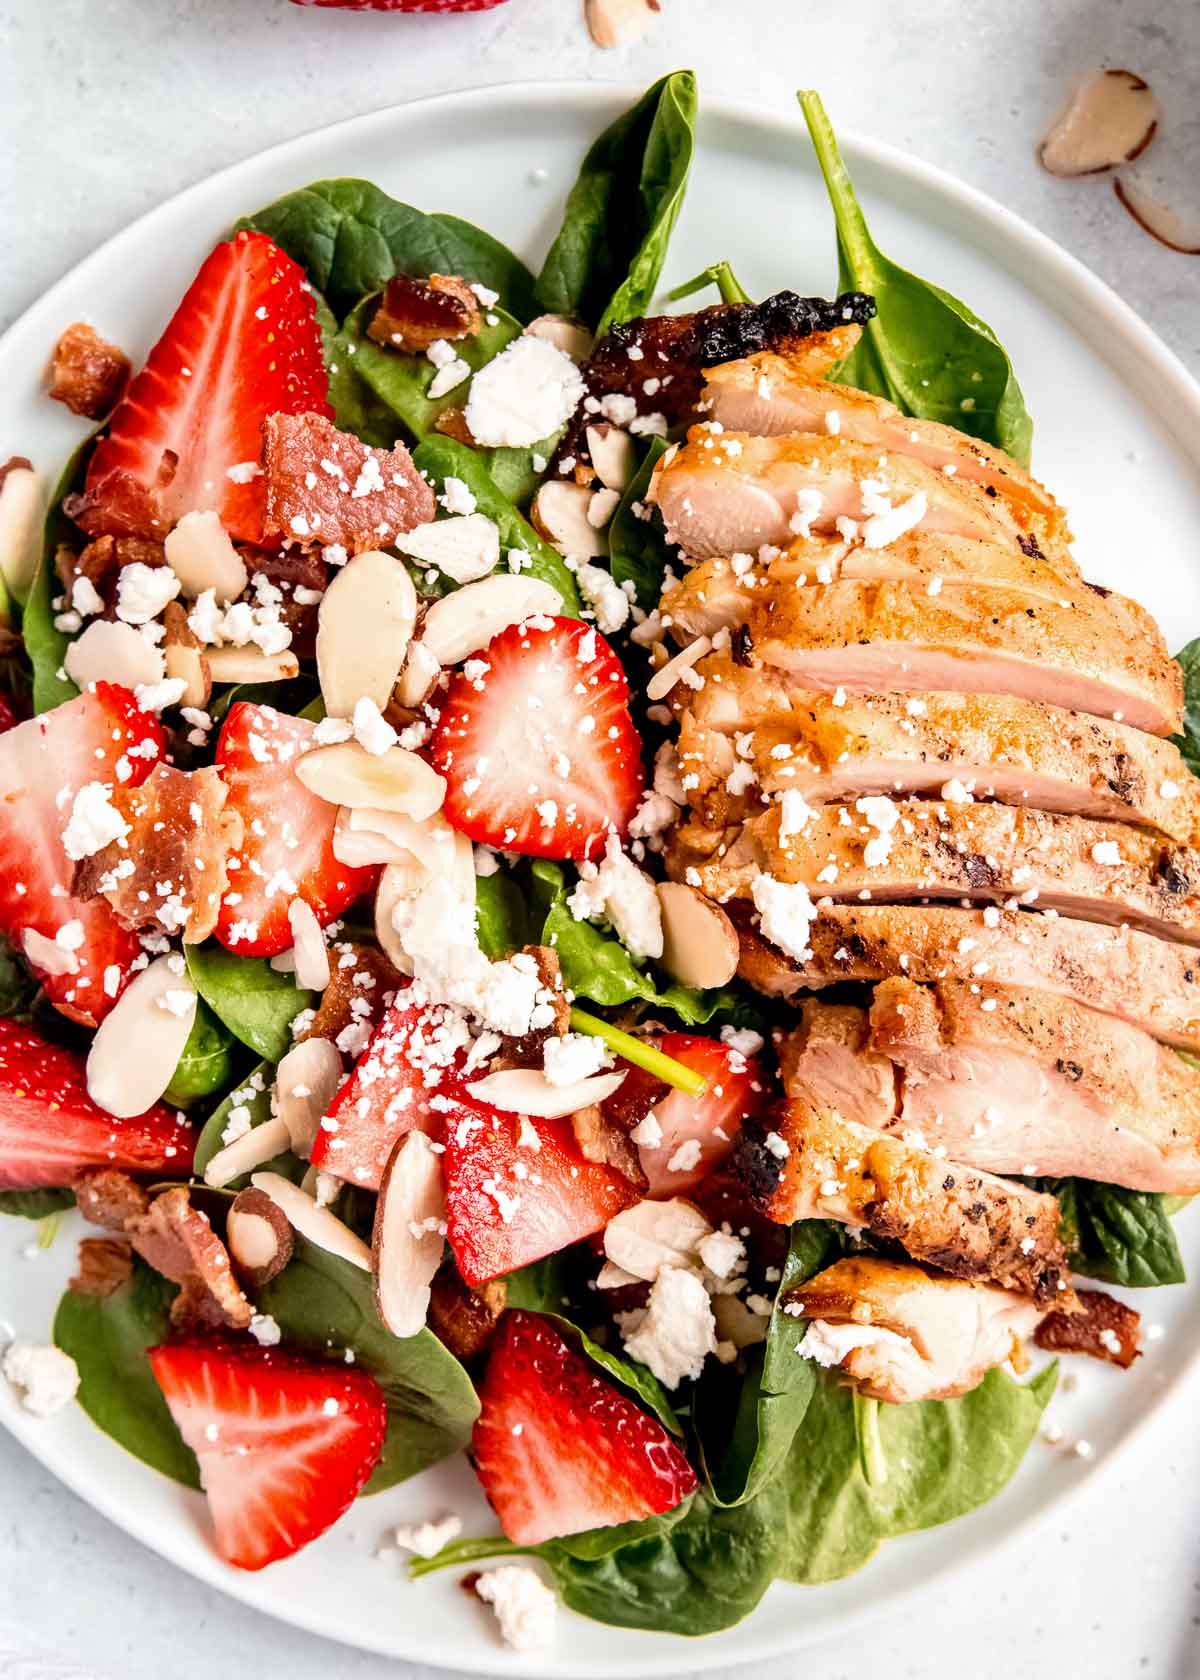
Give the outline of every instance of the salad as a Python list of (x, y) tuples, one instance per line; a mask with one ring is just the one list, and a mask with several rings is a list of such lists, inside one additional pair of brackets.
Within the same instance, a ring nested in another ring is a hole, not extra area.
[(881, 1541), (946, 1522), (1000, 1493), (1039, 1431), (1058, 1373), (1035, 1349), (1134, 1363), (1140, 1316), (1102, 1288), (1183, 1281), (1170, 1218), (1199, 1187), (1200, 748), (1189, 700), (1197, 643), (1172, 660), (1144, 610), (1080, 577), (1063, 509), (1029, 471), (1033, 426), (1006, 350), (979, 316), (875, 247), (817, 95), (799, 96), (837, 224), (836, 294), (751, 299), (724, 258), (670, 296), (711, 295), (694, 313), (651, 314), (693, 157), (696, 86), (683, 71), (660, 80), (588, 150), (541, 272), (453, 213), (423, 213), (362, 180), (320, 180), (250, 214), (214, 246), (139, 372), (86, 322), (67, 325), (53, 352), (50, 395), (95, 424), (48, 496), (27, 457), (0, 467), (0, 552), (7, 624), (0, 716), (0, 1209), (52, 1235), (70, 1206), (92, 1225), (47, 1342), (12, 1342), (2, 1370), (32, 1412), (77, 1403), (129, 1453), (205, 1497), (212, 1545), (231, 1567), (258, 1571), (321, 1536), (351, 1504), (465, 1449), (498, 1521), (485, 1536), (440, 1509), (394, 1533), (417, 1575), (456, 1567), (521, 1649), (550, 1640), (556, 1603), (616, 1625), (695, 1635), (737, 1623), (775, 1580), (819, 1586), (865, 1565)]

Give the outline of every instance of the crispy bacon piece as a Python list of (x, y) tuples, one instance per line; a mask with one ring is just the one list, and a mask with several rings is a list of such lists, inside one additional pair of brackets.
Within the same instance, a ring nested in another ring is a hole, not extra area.
[[(331, 968), (330, 979), (314, 1016), (301, 1038), (326, 1038), (335, 1042), (344, 1031), (360, 1023), (371, 1028), (377, 1026), (397, 989), (406, 982), (378, 948), (345, 941), (332, 946), (330, 956)], [(356, 1012), (351, 1005), (364, 998), (369, 1006), (367, 1012)]]
[(158, 567), (167, 564), (162, 543), (138, 537), (103, 536), (88, 542), (80, 552), (67, 545), (59, 545), (55, 553), (55, 568), (69, 600), (76, 578), (85, 577), (106, 602), (105, 617), (111, 617), (115, 606), (117, 580), (123, 567), (136, 562), (151, 567)]
[(185, 943), (201, 943), (213, 930), (222, 898), (228, 888), (227, 857), (242, 844), (242, 823), (237, 813), (226, 809), (227, 787), (214, 767), (185, 772), (160, 763), (139, 788), (116, 787), (110, 800), (129, 825), (129, 833), (77, 864), (72, 893), (81, 899), (104, 895), (124, 925), (133, 928), (155, 925), (171, 935), (182, 930)]
[(88, 1238), (80, 1240), (78, 1252), (78, 1271), (68, 1282), (70, 1293), (104, 1299), (112, 1295), (128, 1281), (132, 1271), (132, 1250), (128, 1241), (115, 1238)]
[(342, 547), (351, 553), (390, 545), (397, 535), (433, 519), (436, 504), (431, 487), (415, 469), (409, 451), (400, 443), (388, 451), (369, 447), (318, 413), (272, 414), (264, 422), (263, 466), (266, 483), (266, 528), (283, 532), (284, 538)]
[(53, 349), (49, 393), (52, 399), (61, 402), (76, 414), (92, 419), (100, 419), (112, 410), (121, 394), (131, 372), (131, 363), (121, 350), (99, 336), (91, 326), (83, 322), (76, 322), (64, 330)]
[(585, 1159), (614, 1168), (644, 1193), (649, 1188), (649, 1181), (641, 1163), (639, 1152), (621, 1126), (608, 1117), (601, 1105), (593, 1104), (575, 1112), (571, 1118), (576, 1143)]
[(281, 590), (283, 598), (279, 611), (281, 620), (292, 632), (291, 650), (301, 658), (313, 657), (320, 604), (305, 592), (323, 593), (329, 581), (330, 568), (323, 558), (319, 547), (296, 545), (278, 553), (244, 546), (238, 550), (252, 584), (255, 576), (262, 575)]
[(1139, 1313), (1103, 1291), (1079, 1290), (1077, 1294), (1080, 1311), (1074, 1313), (1054, 1312), (1048, 1315), (1037, 1329), (1034, 1339), (1037, 1346), (1046, 1351), (1079, 1353), (1129, 1369), (1141, 1353), (1141, 1319)]
[(474, 1288), (467, 1285), (453, 1265), (447, 1265), (437, 1275), (432, 1283), (428, 1319), (430, 1329), (455, 1357), (464, 1361), (476, 1358), (488, 1349), (506, 1302), (506, 1284), (503, 1278), (489, 1281)]
[(198, 1325), (247, 1329), (254, 1311), (234, 1278), (228, 1253), (204, 1212), (191, 1205), (188, 1187), (179, 1185), (156, 1196), (145, 1213), (130, 1220), (126, 1230), (137, 1253), (159, 1273), (182, 1287), (171, 1309), (171, 1322), (178, 1328), (192, 1328)]
[(124, 1170), (111, 1167), (97, 1167), (84, 1170), (76, 1180), (74, 1187), (78, 1209), (87, 1221), (110, 1230), (123, 1231), (130, 1220), (147, 1212), (151, 1201), (143, 1187)]
[(481, 326), (480, 304), (468, 283), (460, 277), (431, 274), (427, 280), (403, 275), (392, 276), (385, 285), (381, 301), (367, 329), (367, 336), (385, 348), (423, 354), (435, 340), (460, 341), (478, 334)]

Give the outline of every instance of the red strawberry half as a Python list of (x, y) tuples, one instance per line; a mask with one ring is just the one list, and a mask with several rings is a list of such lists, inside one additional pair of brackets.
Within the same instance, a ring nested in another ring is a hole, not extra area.
[(492, 1353), (481, 1392), (481, 1414), (473, 1429), (472, 1452), (477, 1474), (508, 1538), (522, 1545), (637, 1520), (673, 1509), (697, 1487), (697, 1478), (682, 1451), (661, 1424), (599, 1375), (546, 1320), (525, 1311), (507, 1312)]
[(585, 1159), (578, 1149), (569, 1120), (525, 1117), (490, 1107), (458, 1091), (441, 1108), (444, 1118), (448, 1239), (462, 1275), (472, 1286), (509, 1272), (602, 1230), (619, 1211), (639, 1200), (639, 1191), (615, 1169)]
[(407, 990), (401, 991), (375, 1031), (363, 1055), (335, 1097), (317, 1135), (310, 1157), (311, 1163), (344, 1180), (377, 1191), (387, 1160), (397, 1140), (411, 1130), (441, 1133), (441, 1116), (429, 1105), (448, 1074), (458, 1071), (464, 1053), (460, 1034), (454, 1031), (455, 1012), (434, 1006), (417, 1006), (408, 1001)]
[(74, 515), (89, 534), (136, 535), (161, 539), (187, 511), (214, 509), (233, 538), (263, 544), (272, 536), (263, 529), (264, 492), (261, 479), (249, 471), (260, 461), (262, 424), (269, 414), (314, 411), (328, 416), (327, 380), (313, 298), (302, 269), (263, 234), (243, 231), (216, 247), (205, 261), (157, 344), (115, 411), (90, 461), (83, 500)]
[[(639, 1145), (641, 1163), (649, 1181), (649, 1193), (654, 1196), (687, 1194), (730, 1154), (744, 1115), (758, 1113), (768, 1100), (760, 1063), (713, 1039), (679, 1033), (668, 1033), (655, 1040), (657, 1049), (705, 1078), (708, 1087), (702, 1096), (696, 1098), (674, 1088), (652, 1108), (661, 1133), (661, 1143), (655, 1146)], [(623, 1104), (632, 1102), (638, 1085), (655, 1083), (641, 1069), (630, 1068), (620, 1094)]]
[(64, 1013), (85, 1025), (96, 1025), (111, 1007), (140, 948), (136, 936), (121, 926), (104, 898), (79, 901), (70, 896), (75, 864), (62, 845), (75, 795), (88, 784), (137, 786), (161, 758), (165, 738), (153, 714), (140, 711), (132, 694), (123, 688), (100, 682), (89, 692), (0, 734), (0, 932), (19, 953), (38, 952), (36, 940), (27, 945), (26, 931), (53, 942), (64, 929), (55, 946), (29, 959), (50, 1000)]
[(69, 1187), (83, 1168), (109, 1166), (136, 1173), (168, 1171), (172, 1177), (186, 1177), (191, 1167), (194, 1139), (190, 1128), (160, 1103), (141, 1116), (120, 1120), (98, 1107), (87, 1094), (84, 1060), (72, 1051), (48, 1041), (23, 1023), (0, 1018), (0, 1190)]
[(627, 683), (620, 663), (598, 632), (578, 620), (538, 618), (500, 633), (478, 659), (452, 679), (431, 748), (434, 765), (449, 782), (443, 812), (451, 824), (474, 840), (527, 855), (581, 859), (601, 854), (609, 828), (624, 834), (642, 791), (641, 743), (629, 713)]
[(149, 1351), (153, 1373), (183, 1438), (197, 1458), (214, 1525), (217, 1550), (228, 1563), (255, 1571), (302, 1548), (332, 1525), (362, 1489), (379, 1458), (386, 1427), (386, 1403), (377, 1382), (364, 1371), (245, 1344), (206, 1340), (168, 1344)]
[(228, 790), (227, 806), (241, 816), (244, 832), (242, 846), (228, 861), (229, 888), (220, 908), (215, 936), (226, 948), (245, 956), (272, 956), (294, 944), (287, 908), (297, 895), (309, 905), (322, 925), (327, 925), (373, 886), (379, 871), (373, 867), (350, 867), (339, 863), (332, 849), (337, 809), (308, 790), (293, 771), (297, 758), (310, 743), (315, 724), (262, 705), (239, 701), (231, 708), (218, 738), (216, 763)]

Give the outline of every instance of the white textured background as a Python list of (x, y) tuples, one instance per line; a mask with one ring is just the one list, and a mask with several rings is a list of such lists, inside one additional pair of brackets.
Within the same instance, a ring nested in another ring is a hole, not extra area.
[[(646, 82), (666, 68), (693, 64), (706, 91), (780, 106), (798, 85), (819, 85), (835, 123), (900, 144), (991, 193), (1059, 240), (1114, 286), (1200, 375), (1200, 263), (1157, 248), (1123, 215), (1105, 181), (1053, 182), (1033, 165), (1032, 148), (1073, 75), (1101, 62), (1132, 67), (1150, 80), (1165, 106), (1166, 129), (1148, 164), (1154, 185), (1200, 229), (1200, 0), (667, 0), (655, 32), (637, 47), (603, 55), (585, 37), (579, 0), (516, 0), (483, 17), (399, 19), (300, 10), (282, 0), (0, 0), (0, 326), (7, 325), (51, 281), (134, 216), (215, 169), (315, 125), (434, 91), (496, 81), (574, 77)], [(1149, 1433), (1059, 1515), (992, 1562), (846, 1645), (806, 1651), (790, 1666), (815, 1680), (1198, 1680), (1200, 1662), (1200, 1377), (1175, 1396)], [(352, 1652), (272, 1623), (172, 1569), (87, 1509), (5, 1435), (0, 1438), (0, 1680), (185, 1680), (252, 1672), (268, 1680), (418, 1680), (428, 1673)]]

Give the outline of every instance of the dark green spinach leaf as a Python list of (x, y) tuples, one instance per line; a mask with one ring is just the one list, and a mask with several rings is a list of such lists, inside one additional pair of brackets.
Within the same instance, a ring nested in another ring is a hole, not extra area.
[(397, 429), (393, 413), (356, 373), (353, 357), (346, 354), (346, 345), (340, 341), (338, 322), (323, 297), (314, 286), (313, 294), (328, 377), (329, 402), (333, 406), (335, 423), (342, 430), (351, 432), (373, 447), (390, 448), (396, 439)]
[(0, 938), (0, 1017), (16, 1018), (28, 1015), (39, 985), (30, 975), (7, 942)]
[(524, 897), (516, 881), (501, 869), (492, 876), (476, 876), (476, 929), (481, 949), (490, 960), (501, 960), (530, 942), (527, 913)]
[(193, 1026), (163, 1099), (169, 1105), (186, 1108), (224, 1088), (234, 1075), (234, 1036), (202, 1000), (198, 1005)]
[(1200, 637), (1185, 646), (1175, 657), (1182, 670), (1184, 689), (1184, 718), (1182, 734), (1173, 738), (1192, 774), (1200, 775)]
[(1061, 1233), (1073, 1271), (1123, 1287), (1149, 1287), (1184, 1282), (1186, 1274), (1164, 1197), (1160, 1194), (1135, 1191), (1082, 1179), (1042, 1179), (1033, 1182), (1059, 1199)]
[(297, 1013), (313, 1004), (314, 994), (297, 988), (290, 976), (273, 971), (266, 959), (242, 957), (229, 952), (212, 940), (202, 945), (188, 945), (186, 951), (189, 974), (201, 998), (234, 1036), (268, 1062), (277, 1063), (292, 1044), (291, 1024)]
[(59, 675), (70, 640), (68, 635), (55, 627), (52, 600), (63, 592), (54, 564), (55, 553), (60, 544), (79, 544), (85, 539), (61, 508), (64, 496), (83, 489), (87, 462), (95, 432), (71, 454), (52, 493), (45, 521), (41, 559), (21, 614), (21, 634), (32, 671), (33, 710), (37, 715), (76, 697), (80, 691), (68, 677)]
[[(271, 1088), (275, 1070), (270, 1063), (264, 1062), (249, 1072), (213, 1111), (206, 1121), (196, 1140), (193, 1169), (194, 1176), (201, 1179), (209, 1162), (224, 1146), (223, 1134), (236, 1107), (248, 1108), (250, 1128), (256, 1128), (271, 1118)], [(279, 1172), (296, 1180), (303, 1175), (306, 1164), (286, 1150), (259, 1169)], [(239, 1189), (249, 1182), (247, 1174), (231, 1181), (230, 1188)]]
[(653, 438), (635, 475), (627, 487), (609, 527), (610, 571), (617, 584), (633, 582), (639, 606), (648, 612), (658, 605), (670, 555), (660, 515), (645, 502), (654, 468), (670, 444), (663, 438)]
[(68, 1189), (45, 1188), (28, 1190), (0, 1190), (0, 1214), (38, 1220), (76, 1205), (73, 1192)]

